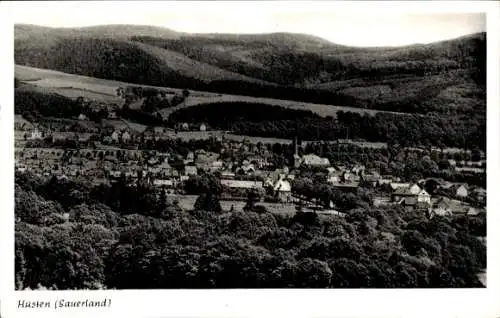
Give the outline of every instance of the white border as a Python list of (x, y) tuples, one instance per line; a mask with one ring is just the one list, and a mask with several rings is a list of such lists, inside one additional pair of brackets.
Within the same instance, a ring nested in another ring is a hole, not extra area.
[[(278, 5), (286, 11), (324, 6), (324, 10), (367, 12), (487, 12), (488, 70), (487, 148), (488, 170), (488, 288), (472, 290), (303, 290), (235, 290), (187, 291), (182, 290), (160, 291), (40, 292), (14, 292), (13, 231), (13, 87), (13, 46), (12, 23), (8, 8), (12, 3), (0, 3), (0, 22), (3, 42), (0, 51), (0, 141), (2, 158), (0, 200), (3, 209), (0, 213), (1, 254), (2, 268), (0, 279), (1, 297), (0, 306), (2, 317), (31, 316), (44, 317), (90, 316), (149, 317), (196, 317), (201, 316), (224, 317), (358, 317), (428, 317), (500, 317), (499, 287), (500, 279), (498, 271), (500, 267), (498, 255), (500, 251), (497, 227), (500, 223), (498, 209), (499, 205), (499, 129), (498, 125), (499, 115), (499, 18), (500, 8), (498, 3), (473, 1), (463, 2), (442, 1), (434, 2), (307, 2), (285, 3), (281, 0)], [(47, 311), (39, 310), (16, 312), (15, 307), (20, 296), (25, 299), (35, 296), (38, 300), (75, 297), (112, 298), (112, 307), (104, 310), (81, 310)], [(121, 2), (116, 5), (134, 5), (134, 2)], [(275, 6), (279, 3), (268, 3), (261, 6)], [(50, 2), (46, 7), (50, 11)]]

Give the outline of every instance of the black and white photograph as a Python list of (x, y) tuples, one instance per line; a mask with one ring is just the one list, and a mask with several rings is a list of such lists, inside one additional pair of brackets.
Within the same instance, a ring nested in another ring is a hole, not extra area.
[(14, 291), (37, 291), (317, 289), (487, 289), (487, 207), (492, 193), (487, 186), (487, 75), (487, 47), (489, 43), (486, 12), (438, 12), (294, 11), (288, 1), (263, 1), (260, 5), (241, 2), (241, 10), (217, 10), (223, 7), (237, 8), (238, 2), (203, 1), (198, 3), (157, 1), (144, 4), (124, 1), (12, 3), (13, 39), (13, 121)]

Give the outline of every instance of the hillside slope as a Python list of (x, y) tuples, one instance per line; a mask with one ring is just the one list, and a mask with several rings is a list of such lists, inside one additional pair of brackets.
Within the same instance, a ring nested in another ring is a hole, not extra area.
[(54, 29), (23, 25), (16, 27), (15, 42), (15, 58), (16, 64), (141, 84), (187, 88), (232, 94), (274, 98), (411, 113), (485, 112), (486, 48), (486, 33), (479, 33), (451, 40), (423, 45), (386, 48), (354, 48), (335, 44), (313, 36), (287, 33), (245, 35), (217, 34), (185, 34), (165, 29), (140, 26), (102, 26), (78, 29)]
[(229, 80), (255, 82), (259, 81), (239, 74), (226, 71), (202, 62), (192, 60), (181, 54), (145, 44), (105, 38), (66, 38), (60, 38), (53, 42), (32, 44), (27, 41), (16, 43), (15, 54), (15, 62), (18, 64), (82, 75), (138, 83), (144, 83), (165, 86), (175, 84), (188, 86), (194, 82), (209, 82), (219, 80)]

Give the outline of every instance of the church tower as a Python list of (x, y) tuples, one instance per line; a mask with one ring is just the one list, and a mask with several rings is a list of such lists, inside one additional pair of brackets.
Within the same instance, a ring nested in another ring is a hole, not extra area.
[(298, 153), (299, 142), (298, 139), (298, 125), (297, 120), (295, 126), (295, 131), (294, 136), (292, 141), (293, 155), (293, 160), (292, 158), (293, 166), (294, 168), (298, 168), (300, 166), (301, 160), (301, 159)]

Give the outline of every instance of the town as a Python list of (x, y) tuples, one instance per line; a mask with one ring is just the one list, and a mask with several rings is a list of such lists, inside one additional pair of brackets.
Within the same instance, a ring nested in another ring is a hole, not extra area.
[[(186, 193), (186, 184), (198, 178), (209, 175), (215, 176), (222, 186), (221, 203), (226, 210), (244, 208), (249, 192), (255, 192), (264, 209), (276, 213), (294, 213), (298, 210), (329, 214), (343, 215), (343, 211), (316, 189), (307, 192), (302, 181), (314, 181), (315, 185), (327, 186), (341, 193), (353, 195), (362, 191), (370, 194), (370, 205), (377, 207), (391, 205), (398, 205), (411, 210), (417, 210), (429, 216), (458, 214), (475, 215), (485, 210), (486, 190), (479, 184), (470, 184), (432, 177), (413, 180), (399, 176), (383, 173), (372, 164), (361, 160), (338, 160), (334, 162), (313, 152), (305, 153), (306, 148), (299, 144), (295, 136), (285, 147), (289, 155), (276, 160), (276, 151), (283, 152), (278, 145), (253, 143), (244, 138), (238, 141), (227, 138), (224, 131), (215, 135), (204, 125), (180, 124), (180, 131), (162, 127), (135, 125), (135, 130), (126, 125), (118, 129), (107, 127), (92, 132), (66, 131), (54, 131), (39, 124), (26, 121), (21, 115), (16, 115), (16, 138), (15, 163), (17, 172), (29, 171), (40, 177), (64, 179), (79, 179), (92, 184), (111, 183), (124, 177), (131, 186), (141, 182), (162, 189), (170, 200), (174, 199), (187, 209), (192, 209), (198, 193)], [(485, 176), (486, 163), (484, 153), (476, 154), (474, 159), (468, 152), (446, 154), (445, 170), (477, 177)], [(186, 142), (190, 147), (177, 152), (161, 151), (151, 143), (159, 144), (180, 139), (180, 134), (196, 127), (203, 139), (198, 140), (199, 149), (195, 142)], [(405, 152), (422, 158), (431, 155), (435, 157), (443, 154), (443, 150), (406, 147)], [(361, 146), (352, 146), (348, 141), (340, 140), (335, 143), (337, 150), (352, 147), (356, 153)], [(81, 114), (77, 120), (87, 121), (86, 115)], [(119, 121), (116, 115), (112, 115), (113, 121)], [(436, 166), (428, 169), (436, 171)]]

